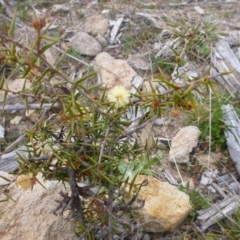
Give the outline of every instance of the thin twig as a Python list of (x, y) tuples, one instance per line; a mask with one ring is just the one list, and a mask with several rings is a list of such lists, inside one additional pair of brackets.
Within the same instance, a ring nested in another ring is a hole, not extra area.
[(114, 193), (112, 184), (110, 183), (108, 195), (108, 203), (107, 207), (108, 211), (108, 238), (109, 240), (113, 240), (113, 203), (114, 199), (113, 197)]
[(99, 156), (98, 163), (99, 165), (101, 162), (101, 161), (104, 150), (107, 140), (110, 129), (110, 128), (109, 126), (106, 130), (105, 136), (102, 144)]
[[(57, 46), (53, 45), (53, 48), (57, 49), (56, 50), (77, 62), (82, 64), (88, 67), (90, 67), (90, 64), (84, 61), (69, 54), (65, 52), (59, 48)], [(19, 27), (21, 28), (28, 25), (25, 24), (21, 21), (18, 20), (14, 23)], [(1, 14), (0, 13), (0, 17), (4, 18), (9, 21), (11, 22), (12, 21), (12, 14), (9, 15), (8, 13), (9, 17), (7, 17)], [(3, 1), (4, 0), (0, 0), (1, 5)], [(11, 17), (11, 18), (8, 18), (10, 17)]]
[(4, 0), (0, 0), (0, 2), (2, 6), (9, 18), (13, 18), (13, 16), (12, 12), (8, 6), (5, 2)]
[[(101, 111), (101, 106), (98, 102), (94, 101), (92, 97), (86, 92), (78, 86), (76, 86), (76, 83), (66, 74), (62, 72), (46, 60), (46, 58), (35, 50), (28, 47), (0, 33), (0, 38), (1, 38), (6, 41), (10, 42), (14, 44), (25, 51), (25, 52), (28, 51), (32, 53), (36, 56), (40, 58), (45, 64), (53, 74), (56, 74), (72, 85), (78, 90), (80, 94), (86, 98), (93, 104), (96, 106), (96, 111), (100, 113), (105, 115), (106, 114), (102, 109)], [(27, 62), (26, 65), (28, 65)], [(34, 67), (36, 67), (35, 65)]]
[[(168, 90), (162, 93), (156, 94), (154, 94), (155, 98), (157, 96), (165, 96), (173, 93), (173, 92), (182, 90), (187, 88), (191, 86), (192, 84), (193, 89), (199, 84), (203, 82), (204, 80), (204, 79), (216, 81), (213, 79), (219, 76), (222, 76), (222, 73), (218, 73), (213, 75), (207, 76), (205, 77), (200, 79), (194, 80), (185, 84), (179, 85), (175, 85), (175, 88)], [(135, 103), (142, 102), (142, 99), (137, 97), (136, 97), (132, 99), (132, 103)], [(151, 94), (149, 94), (145, 96), (154, 96)]]
[(77, 218), (80, 223), (85, 227), (85, 221), (82, 206), (81, 200), (78, 193), (78, 186), (76, 180), (75, 170), (71, 167), (68, 167), (68, 174), (69, 176), (70, 186), (72, 194), (72, 205), (75, 209), (77, 213)]
[[(22, 27), (26, 24), (24, 24), (20, 21), (18, 20), (15, 22), (18, 27)], [(1, 14), (0, 13), (0, 17), (1, 17), (11, 22), (12, 20), (12, 19)]]
[(6, 99), (0, 100), (0, 103), (4, 103), (8, 101), (12, 100), (19, 97), (19, 94), (15, 94), (10, 96), (9, 97), (8, 95)]
[(124, 135), (119, 136), (116, 140), (124, 140), (122, 139), (130, 135), (131, 135), (137, 131), (145, 127), (149, 122), (153, 121), (156, 117), (155, 117), (153, 118), (152, 118), (148, 120), (142, 124), (136, 127), (135, 127), (132, 129), (128, 131), (125, 131)]
[(30, 104), (27, 106), (18, 103), (13, 105), (8, 105), (0, 106), (0, 111), (17, 111), (33, 109), (48, 109), (46, 110), (53, 109), (59, 109), (60, 107), (61, 106), (57, 103), (53, 104), (52, 103), (40, 104)]
[(63, 51), (59, 48), (58, 47), (53, 45), (53, 49), (54, 48), (58, 51), (70, 58), (88, 67), (90, 67), (90, 63), (89, 65), (88, 63), (84, 61), (69, 54)]
[(26, 135), (24, 134), (21, 135), (12, 143), (1, 153), (4, 154), (9, 153), (11, 151), (18, 145), (23, 141), (24, 141)]

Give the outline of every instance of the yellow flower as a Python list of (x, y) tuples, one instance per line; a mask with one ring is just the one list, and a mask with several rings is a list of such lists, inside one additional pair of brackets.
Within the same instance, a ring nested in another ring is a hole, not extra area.
[(34, 178), (32, 174), (28, 174), (26, 175), (22, 175), (18, 176), (16, 180), (16, 184), (21, 187), (21, 188), (25, 190), (29, 189), (33, 189), (32, 188), (35, 183), (35, 182)]
[(109, 92), (107, 96), (109, 102), (115, 103), (115, 107), (118, 108), (123, 107), (129, 103), (130, 101), (130, 92), (127, 90), (122, 86), (114, 86)]

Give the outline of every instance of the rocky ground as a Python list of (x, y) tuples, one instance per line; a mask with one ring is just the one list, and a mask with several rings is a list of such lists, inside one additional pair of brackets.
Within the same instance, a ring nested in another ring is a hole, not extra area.
[[(60, 69), (75, 81), (93, 70), (98, 73), (97, 80), (93, 78), (86, 83), (88, 87), (97, 83), (106, 85), (107, 91), (117, 85), (121, 85), (134, 94), (138, 91), (150, 94), (154, 89), (164, 94), (164, 84), (160, 84), (163, 75), (168, 79), (180, 85), (185, 83), (186, 79), (194, 80), (209, 76), (218, 75), (211, 70), (212, 66), (218, 73), (233, 69), (218, 66), (213, 57), (218, 58), (221, 53), (217, 44), (224, 39), (228, 42), (236, 58), (240, 56), (239, 51), (240, 5), (239, 1), (173, 1), (164, 0), (152, 1), (126, 1), (122, 0), (114, 1), (103, 0), (83, 1), (48, 1), (0, 2), (2, 7), (1, 20), (1, 31), (6, 33), (15, 8), (19, 9), (16, 22), (15, 39), (24, 44), (28, 44), (36, 40), (36, 31), (31, 27), (35, 18), (44, 19), (47, 35), (60, 40), (44, 54), (50, 65), (55, 65), (64, 52), (67, 53)], [(238, 106), (238, 97), (233, 92), (236, 86), (226, 88), (221, 85), (226, 79), (215, 79), (218, 84), (214, 87), (222, 97), (218, 101), (205, 88), (202, 96), (196, 93), (198, 110), (194, 112), (191, 103), (185, 103), (181, 106), (167, 106), (162, 115), (146, 123), (133, 137), (132, 141), (139, 141), (146, 151), (152, 151), (152, 155), (160, 160), (152, 170), (154, 177), (178, 187), (183, 187), (192, 190), (191, 200), (195, 207), (191, 217), (186, 218), (192, 208), (185, 201), (185, 195), (178, 196), (179, 203), (174, 203), (170, 207), (163, 203), (162, 209), (169, 208), (169, 212), (163, 212), (165, 216), (174, 219), (172, 223), (163, 224), (160, 234), (158, 226), (146, 228), (145, 239), (239, 239), (233, 237), (227, 238), (231, 231), (226, 228), (225, 232), (214, 224), (219, 216), (215, 216), (215, 220), (205, 217), (203, 212), (198, 212), (198, 219), (195, 211), (206, 208), (208, 200), (211, 204), (224, 204), (216, 207), (228, 215), (230, 211), (224, 207), (233, 203), (232, 208), (236, 213), (239, 203), (233, 198), (239, 194), (237, 170), (226, 147), (223, 126), (223, 118), (219, 110), (230, 96), (234, 95), (232, 102)], [(18, 100), (11, 98), (5, 107), (5, 111), (0, 120), (5, 132), (4, 138), (7, 143), (2, 145), (2, 166), (0, 160), (0, 167), (2, 171), (14, 170), (16, 166), (16, 161), (10, 165), (5, 164), (3, 157), (12, 150), (11, 144), (21, 137), (25, 130), (32, 129), (39, 117), (38, 112), (34, 110), (28, 111), (7, 111), (8, 106), (17, 106)], [(8, 83), (8, 87), (14, 94), (31, 84), (31, 80), (26, 81), (16, 77)], [(158, 199), (146, 204), (152, 205), (167, 196), (159, 194)], [(154, 186), (151, 193), (157, 195), (158, 189), (155, 183), (150, 181)], [(167, 186), (171, 196), (180, 192)], [(147, 112), (139, 113), (137, 117), (143, 119)], [(222, 180), (224, 175), (229, 183), (224, 185)], [(150, 193), (143, 193), (143, 198), (148, 199)], [(237, 228), (235, 237), (240, 234), (240, 228)], [(4, 91), (0, 91), (2, 101), (4, 98)], [(62, 239), (50, 237), (44, 238), (44, 233), (42, 239)], [(134, 119), (134, 114), (130, 113), (129, 119)], [(238, 65), (230, 64), (234, 69)], [(233, 222), (238, 221), (233, 218), (229, 217)], [(74, 239), (66, 235), (65, 239)], [(165, 223), (168, 219), (159, 220)], [(149, 220), (156, 220), (155, 216)], [(53, 79), (57, 83), (59, 79)], [(39, 104), (36, 100), (33, 104)], [(234, 187), (228, 187), (232, 183)]]

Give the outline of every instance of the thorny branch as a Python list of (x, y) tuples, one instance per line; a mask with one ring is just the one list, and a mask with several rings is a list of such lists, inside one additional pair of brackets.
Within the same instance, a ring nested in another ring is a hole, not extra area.
[[(165, 96), (171, 94), (176, 91), (180, 91), (181, 90), (186, 89), (191, 86), (193, 87), (193, 88), (199, 84), (204, 82), (205, 78), (206, 79), (210, 80), (215, 81), (214, 79), (219, 76), (222, 76), (222, 73), (218, 73), (213, 75), (207, 76), (203, 78), (191, 81), (191, 82), (180, 85), (177, 85), (173, 87), (173, 88), (166, 91), (162, 93), (156, 94), (153, 96), (158, 96), (158, 94), (161, 98), (161, 96)], [(136, 97), (132, 99), (132, 103), (135, 103), (142, 102), (142, 99), (137, 97)], [(152, 95), (147, 95), (150, 96)]]
[(136, 207), (132, 207), (132, 204), (136, 201), (140, 191), (143, 186), (147, 186), (149, 181), (145, 180), (140, 184), (139, 188), (138, 188), (136, 193), (134, 194), (133, 195), (132, 199), (126, 204), (125, 205), (115, 206), (114, 207), (113, 211), (119, 211), (128, 212), (132, 210), (137, 210), (142, 208), (143, 206), (144, 208), (145, 201), (143, 200), (141, 201), (141, 205)]
[(68, 173), (70, 182), (71, 194), (72, 204), (72, 208), (76, 210), (77, 214), (77, 219), (81, 222), (84, 227), (85, 225), (85, 221), (82, 207), (82, 203), (78, 193), (78, 186), (76, 181), (76, 177), (74, 169), (72, 167), (68, 167)]
[[(79, 195), (83, 197), (91, 197), (98, 201), (102, 205), (106, 211), (109, 218), (108, 223), (108, 227), (104, 226), (100, 227), (91, 225), (86, 228), (97, 231), (101, 231), (106, 234), (105, 236), (106, 238), (108, 234), (108, 239), (114, 239), (113, 234), (113, 221), (124, 226), (128, 226), (128, 230), (124, 230), (124, 233), (119, 230), (121, 233), (121, 238), (128, 236), (132, 236), (139, 233), (143, 225), (153, 223), (160, 224), (155, 221), (150, 221), (143, 224), (135, 224), (130, 221), (128, 221), (122, 217), (116, 215), (116, 213), (120, 212), (124, 213), (128, 213), (133, 210), (141, 209), (144, 205), (144, 200), (141, 200), (140, 205), (136, 206), (132, 206), (133, 203), (137, 201), (137, 198), (142, 187), (148, 184), (147, 180), (143, 181), (132, 198), (127, 204), (118, 206), (113, 206), (114, 199), (113, 198), (114, 189), (112, 187), (112, 192), (108, 196), (108, 201), (104, 201), (100, 199), (92, 192), (88, 186), (83, 187), (79, 187), (76, 182), (73, 178), (75, 177), (74, 169), (68, 168), (69, 175), (70, 179), (71, 191), (72, 193), (70, 197), (62, 192), (58, 193), (62, 196), (63, 200), (59, 201), (59, 200), (55, 201), (59, 204), (57, 208), (53, 211), (55, 215), (59, 211), (59, 215), (63, 215), (63, 212), (68, 209), (75, 209), (77, 212), (78, 220), (81, 219), (81, 224), (84, 219), (83, 213), (81, 205), (76, 206), (76, 204), (81, 204), (81, 201), (77, 202), (76, 199), (80, 199)], [(84, 239), (86, 232), (84, 232), (79, 239)]]

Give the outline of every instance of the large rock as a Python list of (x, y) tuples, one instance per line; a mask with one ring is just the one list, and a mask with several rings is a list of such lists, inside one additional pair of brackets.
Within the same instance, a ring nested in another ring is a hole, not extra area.
[(199, 129), (195, 126), (186, 126), (188, 127), (184, 127), (178, 131), (178, 133), (173, 138), (171, 144), (171, 148), (169, 154), (169, 160), (170, 162), (183, 163), (187, 163), (189, 160), (189, 153), (191, 153), (194, 147), (198, 146), (198, 140), (201, 133)]
[[(134, 183), (138, 187), (144, 180), (148, 180), (148, 185), (142, 187), (137, 198), (145, 200), (145, 204), (143, 208), (133, 212), (134, 217), (137, 222), (143, 223), (149, 221), (155, 221), (159, 223), (152, 222), (144, 225), (144, 231), (151, 232), (174, 231), (185, 219), (188, 215), (192, 208), (189, 202), (189, 196), (182, 192), (178, 190), (178, 188), (166, 182), (161, 182), (155, 178), (150, 176), (138, 175)], [(133, 195), (134, 191), (133, 190), (129, 196), (129, 184), (121, 189), (122, 196), (125, 202), (129, 202)], [(139, 206), (136, 200), (134, 204), (134, 206)]]
[(98, 73), (101, 80), (101, 84), (102, 82), (105, 88), (105, 85), (107, 89), (110, 89), (117, 85), (121, 85), (127, 89), (127, 90), (131, 90), (132, 86), (132, 82), (133, 80), (137, 75), (137, 73), (129, 66), (127, 62), (123, 60), (115, 59), (107, 53), (105, 52), (101, 52), (103, 53), (98, 54), (95, 59), (95, 68)]
[[(43, 182), (42, 178), (38, 177), (44, 186), (44, 188), (38, 183), (34, 186), (32, 191), (30, 190), (25, 191), (22, 189), (17, 187), (15, 183), (12, 183), (9, 188), (9, 194), (13, 200), (9, 199), (6, 201), (1, 201), (7, 198), (2, 193), (0, 196), (0, 240), (26, 240), (30, 239), (45, 240), (73, 240), (78, 238), (74, 235), (75, 229), (73, 219), (69, 216), (64, 216), (62, 220), (60, 216), (53, 215), (53, 211), (58, 205), (54, 200), (62, 200), (59, 194), (61, 190), (65, 192), (65, 190), (63, 186), (55, 181), (47, 181)], [(13, 176), (1, 171), (0, 176), (10, 179), (13, 179)], [(0, 177), (0, 186), (7, 183)]]
[(88, 34), (84, 32), (78, 32), (70, 41), (70, 43), (71, 47), (81, 54), (89, 56), (95, 56), (102, 51), (102, 48), (100, 43), (94, 38)]
[(104, 16), (100, 14), (96, 14), (96, 15), (91, 16), (87, 18), (86, 19), (84, 26), (84, 31), (91, 34), (92, 35), (102, 34), (102, 35), (106, 34), (106, 33), (109, 29), (109, 23), (108, 19), (104, 17)]

